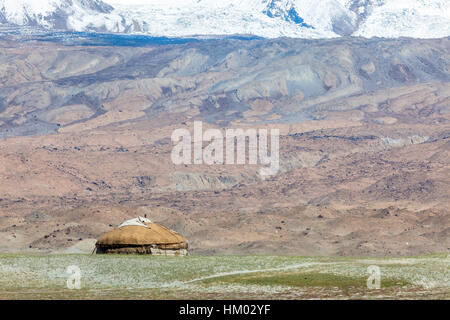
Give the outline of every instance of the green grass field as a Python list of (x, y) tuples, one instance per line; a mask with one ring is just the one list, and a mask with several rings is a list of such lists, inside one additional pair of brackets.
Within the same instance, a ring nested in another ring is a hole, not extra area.
[[(0, 299), (222, 299), (384, 299), (450, 299), (450, 275), (449, 271), (450, 257), (446, 254), (414, 257), (384, 258), (347, 258), (279, 256), (195, 256), (179, 257), (120, 255), (36, 255), (9, 254), (0, 256)], [(67, 284), (70, 275), (67, 271), (67, 266), (77, 266), (81, 272), (80, 289), (68, 289)], [(368, 288), (367, 280), (370, 275), (367, 268), (372, 265), (378, 266), (380, 271), (380, 289)]]

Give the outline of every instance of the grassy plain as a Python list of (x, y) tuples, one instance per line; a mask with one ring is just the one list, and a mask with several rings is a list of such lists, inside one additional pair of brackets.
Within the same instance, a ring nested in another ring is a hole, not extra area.
[[(178, 257), (122, 255), (50, 255), (6, 254), (0, 256), (0, 299), (221, 299), (388, 299), (450, 299), (450, 281), (449, 272), (450, 258), (447, 254), (411, 257), (359, 258), (276, 256), (196, 256)], [(380, 289), (371, 289), (367, 288), (368, 266), (377, 265), (380, 269)], [(67, 284), (70, 275), (67, 271), (68, 266), (77, 266), (81, 272), (80, 289), (68, 289)]]

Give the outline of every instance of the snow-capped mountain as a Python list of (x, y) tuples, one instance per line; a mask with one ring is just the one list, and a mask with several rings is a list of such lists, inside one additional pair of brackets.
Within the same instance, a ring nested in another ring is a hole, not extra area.
[(357, 1), (353, 0), (344, 0), (347, 6), (359, 13), (364, 18), (359, 25), (357, 30), (353, 35), (357, 36), (370, 37), (376, 36), (381, 37), (396, 37), (433, 38), (445, 37), (450, 35), (450, 0), (361, 0)]
[(127, 32), (127, 25), (122, 16), (112, 12), (115, 8), (99, 0), (0, 0), (0, 23), (11, 25), (39, 27), (47, 29), (69, 30), (76, 31), (91, 31)]
[(157, 36), (179, 37), (197, 35), (217, 35), (248, 34), (271, 38), (275, 37), (326, 38), (347, 35), (367, 37), (395, 37), (404, 36), (424, 38), (436, 38), (450, 35), (450, 0), (102, 0), (0, 0), (0, 24), (34, 26), (49, 29), (129, 33), (142, 33)]
[(163, 35), (178, 36), (197, 35), (250, 34), (265, 37), (278, 37), (282, 36), (314, 38), (329, 37), (353, 33), (356, 20), (356, 14), (336, 0), (225, 0), (185, 0), (181, 1), (171, 0), (132, 0), (128, 1), (118, 0), (106, 0), (115, 7), (115, 11), (128, 19), (133, 19), (140, 22), (141, 30), (146, 33)]

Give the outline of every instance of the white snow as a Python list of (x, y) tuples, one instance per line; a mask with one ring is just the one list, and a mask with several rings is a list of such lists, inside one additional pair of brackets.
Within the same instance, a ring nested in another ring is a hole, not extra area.
[(132, 20), (142, 22), (143, 31), (153, 35), (177, 36), (200, 35), (215, 35), (248, 34), (271, 38), (284, 36), (289, 37), (322, 38), (334, 37), (338, 35), (332, 31), (331, 21), (333, 17), (344, 14), (353, 17), (353, 13), (334, 0), (323, 0), (319, 2), (308, 0), (280, 0), (275, 2), (277, 7), (283, 12), (287, 13), (293, 7), (305, 23), (314, 27), (314, 29), (302, 26), (291, 21), (287, 21), (281, 17), (269, 17), (265, 12), (271, 1), (267, 0), (226, 0), (222, 1), (212, 0), (195, 0), (173, 1), (151, 0), (147, 1), (135, 0), (128, 2), (117, 0), (110, 0), (107, 2), (114, 6), (116, 12)]
[(61, 1), (55, 0), (46, 1), (32, 0), (2, 0), (0, 3), (0, 12), (4, 13), (6, 19), (11, 23), (19, 25), (23, 25), (28, 22), (30, 16), (36, 16), (41, 18), (40, 21), (44, 26), (48, 26), (47, 22), (42, 20), (43, 17), (46, 16), (55, 10), (60, 2)]
[(7, 22), (14, 25), (38, 25), (47, 29), (54, 29), (54, 13), (63, 14), (58, 24), (65, 24), (67, 29), (74, 31), (86, 31), (98, 29), (102, 29), (112, 32), (124, 32), (125, 26), (121, 23), (123, 18), (115, 13), (107, 14), (91, 9), (85, 5), (83, 0), (0, 0), (0, 17), (3, 15)]
[[(66, 25), (65, 29), (76, 31), (128, 32), (148, 34), (155, 36), (227, 35), (238, 34), (247, 34), (270, 38), (280, 37), (315, 38), (339, 37), (335, 30), (343, 24), (355, 27), (352, 35), (366, 37), (397, 37), (404, 36), (420, 38), (434, 38), (450, 36), (450, 0), (103, 0), (115, 9), (110, 13), (99, 12), (86, 3), (99, 3), (99, 0), (0, 0), (0, 20), (16, 25), (38, 25), (47, 29), (52, 29)], [(302, 19), (304, 24), (294, 22), (292, 16), (293, 11)], [(53, 13), (58, 13), (61, 17), (56, 24)], [(354, 8), (353, 3), (358, 3), (360, 7)], [(276, 13), (271, 17), (268, 11)]]
[(372, 37), (376, 36), (381, 37), (402, 37), (400, 36), (419, 38), (436, 38), (450, 36), (450, 0), (388, 0), (382, 5), (374, 8), (372, 13), (355, 34), (357, 36)]

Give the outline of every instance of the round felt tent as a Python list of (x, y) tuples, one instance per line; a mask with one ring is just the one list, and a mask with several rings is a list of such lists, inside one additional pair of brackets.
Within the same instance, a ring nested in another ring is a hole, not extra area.
[(141, 217), (129, 220), (123, 223), (117, 228), (105, 233), (97, 240), (96, 247), (96, 253), (101, 254), (143, 254), (166, 255), (187, 255), (188, 245), (186, 239), (176, 232), (158, 224), (152, 222), (148, 219)]

